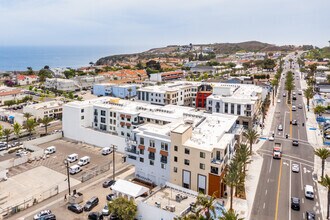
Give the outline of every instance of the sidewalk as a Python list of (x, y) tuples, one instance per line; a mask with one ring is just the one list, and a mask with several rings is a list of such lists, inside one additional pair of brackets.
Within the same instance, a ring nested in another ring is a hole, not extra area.
[[(306, 111), (306, 128), (308, 141), (312, 146), (315, 149), (325, 146), (323, 144), (323, 138), (320, 131), (319, 126), (316, 120), (316, 116), (313, 111), (313, 107), (314, 107), (311, 101), (310, 102), (310, 112)], [(317, 185), (319, 193), (320, 201), (320, 206), (322, 214), (324, 218), (323, 217), (324, 220), (326, 216), (327, 198), (327, 189), (320, 184), (316, 181), (315, 181)], [(316, 156), (314, 156), (314, 173), (317, 174), (317, 177), (320, 177), (322, 172), (321, 167), (321, 162), (322, 162), (320, 158)], [(330, 163), (325, 162), (325, 174), (326, 174), (330, 175)], [(305, 80), (301, 80), (301, 86), (302, 90), (306, 89), (307, 88), (307, 84)], [(303, 96), (304, 105), (307, 106), (307, 99)]]

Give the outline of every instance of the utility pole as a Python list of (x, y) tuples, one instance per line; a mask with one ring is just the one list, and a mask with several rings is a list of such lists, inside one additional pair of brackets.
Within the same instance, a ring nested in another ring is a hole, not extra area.
[(113, 164), (113, 179), (115, 182), (115, 154), (116, 146), (114, 145), (112, 145), (113, 160), (112, 162)]
[(67, 171), (67, 177), (68, 185), (69, 197), (71, 195), (70, 180), (69, 167), (69, 163), (67, 159), (66, 159), (63, 161), (66, 167)]

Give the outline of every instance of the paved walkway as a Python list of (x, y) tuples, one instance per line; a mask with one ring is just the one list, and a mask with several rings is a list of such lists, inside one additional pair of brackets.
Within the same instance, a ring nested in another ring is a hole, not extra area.
[[(310, 112), (306, 111), (306, 116), (307, 120), (306, 122), (306, 126), (308, 141), (312, 146), (315, 149), (325, 146), (323, 144), (323, 138), (318, 124), (316, 120), (316, 116), (313, 112), (314, 107), (311, 101), (310, 102)], [(316, 180), (318, 187), (320, 200), (321, 212), (323, 216), (324, 220), (326, 216), (327, 198), (327, 189), (320, 184)], [(317, 174), (317, 177), (320, 177), (322, 172), (321, 167), (321, 162), (322, 162), (320, 158), (316, 156), (314, 156), (314, 173)], [(325, 174), (326, 174), (330, 175), (330, 163), (325, 162)], [(302, 90), (303, 90), (307, 88), (307, 84), (305, 80), (301, 80), (301, 86)], [(304, 96), (303, 99), (305, 106), (307, 106), (307, 100)]]

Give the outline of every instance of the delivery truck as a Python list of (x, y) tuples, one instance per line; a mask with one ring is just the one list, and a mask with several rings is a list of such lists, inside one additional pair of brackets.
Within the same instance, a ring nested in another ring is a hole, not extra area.
[(280, 143), (274, 143), (273, 152), (273, 158), (276, 159), (281, 159), (282, 153), (282, 144)]

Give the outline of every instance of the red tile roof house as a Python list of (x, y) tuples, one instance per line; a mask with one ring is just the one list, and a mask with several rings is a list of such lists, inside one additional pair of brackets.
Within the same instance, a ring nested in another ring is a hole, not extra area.
[(0, 87), (0, 106), (4, 105), (4, 102), (9, 100), (13, 100), (22, 99), (25, 95), (22, 90), (18, 89), (14, 89), (6, 87)]
[(38, 82), (38, 76), (34, 75), (17, 75), (16, 78), (16, 84), (21, 86), (24, 85), (28, 85)]

